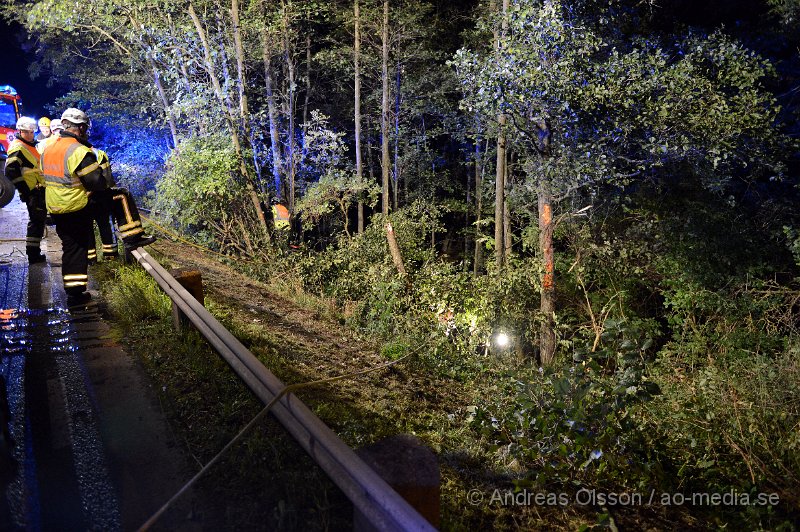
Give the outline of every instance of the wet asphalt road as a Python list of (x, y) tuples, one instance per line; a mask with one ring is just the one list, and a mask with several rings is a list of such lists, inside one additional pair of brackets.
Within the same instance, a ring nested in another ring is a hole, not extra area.
[[(8, 426), (14, 445), (10, 451), (17, 466), (0, 502), (0, 530), (135, 530), (191, 476), (162, 416), (154, 391), (135, 361), (115, 343), (94, 302), (79, 308), (67, 309), (61, 284), (60, 243), (50, 227), (44, 244), (47, 263), (27, 265), (24, 237), (27, 214), (24, 206), (16, 199), (0, 211), (0, 373), (5, 381), (8, 406)], [(193, 510), (194, 498), (190, 495), (158, 522), (157, 530), (202, 530)]]

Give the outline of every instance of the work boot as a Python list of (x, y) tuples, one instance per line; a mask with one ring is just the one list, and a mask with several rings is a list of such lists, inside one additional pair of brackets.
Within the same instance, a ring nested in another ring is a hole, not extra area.
[(153, 243), (158, 239), (154, 236), (152, 236), (142, 233), (131, 238), (127, 241), (124, 241), (124, 245), (126, 250), (130, 251)]
[(41, 263), (46, 261), (46, 255), (42, 254), (43, 253), (40, 253), (36, 254), (29, 254), (28, 256), (28, 260), (29, 264)]

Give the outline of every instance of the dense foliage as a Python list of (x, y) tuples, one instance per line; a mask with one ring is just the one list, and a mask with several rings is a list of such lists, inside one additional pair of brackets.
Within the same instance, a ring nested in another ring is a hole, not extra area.
[[(489, 483), (536, 489), (776, 493), (780, 505), (665, 508), (724, 527), (777, 528), (796, 522), (800, 481), (800, 220), (798, 214), (797, 78), (799, 5), (796, 1), (718, 2), (692, 7), (625, 0), (515, 0), (479, 2), (238, 2), (135, 0), (124, 3), (95, 0), (78, 9), (64, 0), (5, 1), (4, 14), (23, 23), (38, 46), (42, 63), (35, 68), (73, 86), (58, 103), (86, 107), (96, 118), (95, 135), (109, 150), (119, 178), (143, 197), (171, 227), (224, 254), (250, 259), (251, 270), (271, 279), (291, 275), (304, 289), (334, 299), (349, 325), (383, 340), (387, 358), (413, 352), (419, 366), (463, 383), (475, 400), (462, 414), (467, 438), (479, 444)], [(297, 218), (290, 243), (265, 232), (258, 215), (277, 194)], [(538, 336), (551, 321), (557, 341), (555, 363), (539, 365)], [(540, 310), (545, 279), (555, 271), (557, 306), (552, 316)], [(360, 43), (358, 85), (354, 51), (355, 5), (359, 5)], [(395, 229), (401, 264), (390, 252), (386, 222)], [(551, 238), (556, 253), (550, 271), (541, 242)], [(543, 202), (553, 206), (553, 228), (542, 227)], [(493, 223), (507, 227), (505, 243), (491, 237)], [(503, 246), (509, 251), (504, 263), (485, 258)]]

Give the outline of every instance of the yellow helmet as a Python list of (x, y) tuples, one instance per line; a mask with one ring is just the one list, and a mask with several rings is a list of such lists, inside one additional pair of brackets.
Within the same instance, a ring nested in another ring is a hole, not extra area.
[(39, 128), (46, 127), (50, 127), (50, 123), (51, 123), (50, 119), (47, 117), (43, 117), (39, 119), (38, 124)]

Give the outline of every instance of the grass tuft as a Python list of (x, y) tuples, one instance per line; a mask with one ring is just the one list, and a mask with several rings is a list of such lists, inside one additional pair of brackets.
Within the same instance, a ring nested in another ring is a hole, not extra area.
[(123, 266), (115, 271), (114, 281), (105, 286), (105, 296), (109, 304), (109, 308), (116, 318), (128, 325), (132, 325), (146, 320), (165, 319), (171, 315), (171, 301), (161, 290), (151, 276), (143, 269), (137, 266)]

